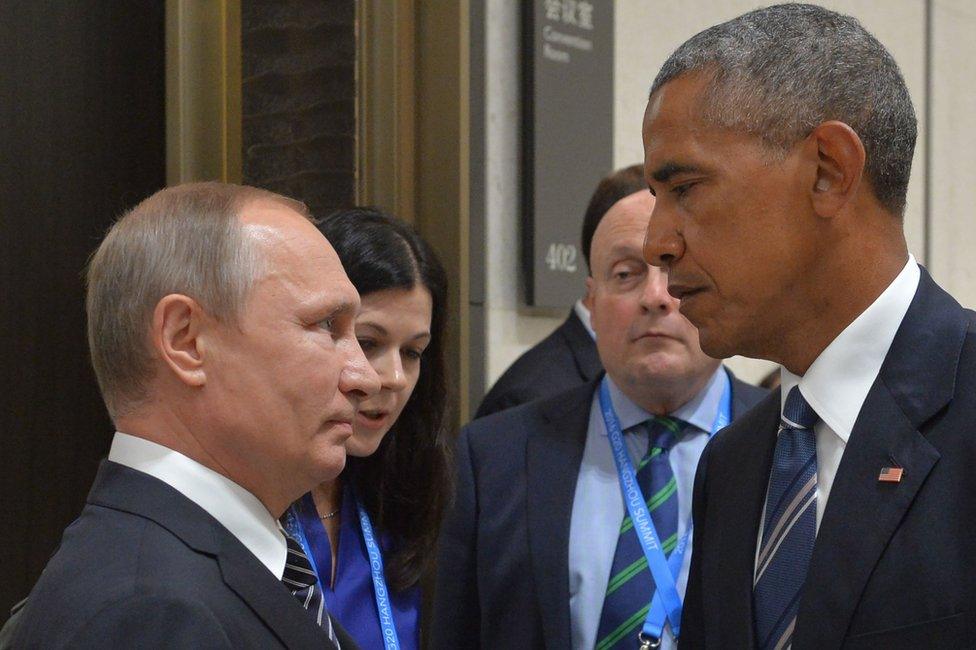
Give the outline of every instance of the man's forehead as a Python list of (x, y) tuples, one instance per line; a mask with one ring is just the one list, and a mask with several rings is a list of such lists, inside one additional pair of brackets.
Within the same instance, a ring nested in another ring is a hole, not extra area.
[(285, 239), (303, 236), (315, 238), (322, 238), (321, 234), (306, 216), (281, 201), (265, 198), (259, 198), (248, 202), (241, 208), (239, 218), (246, 232), (260, 239), (267, 239), (274, 238)]
[(660, 119), (696, 123), (701, 121), (703, 102), (707, 101), (707, 95), (706, 90), (710, 81), (710, 76), (700, 72), (688, 72), (669, 81), (655, 91), (649, 99), (645, 114), (645, 126), (649, 126)]
[(602, 219), (595, 230), (592, 244), (593, 258), (617, 256), (631, 249), (635, 250), (640, 257), (644, 234), (648, 225), (653, 204), (653, 200), (647, 189), (616, 202)]

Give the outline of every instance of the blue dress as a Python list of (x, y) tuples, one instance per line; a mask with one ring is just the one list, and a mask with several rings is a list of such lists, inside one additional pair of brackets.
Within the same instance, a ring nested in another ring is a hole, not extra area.
[[(384, 646), (367, 551), (360, 526), (355, 499), (351, 490), (347, 485), (343, 490), (336, 575), (334, 584), (328, 584), (332, 574), (331, 545), (310, 493), (293, 504), (284, 518), (284, 528), (293, 534), (293, 526), (300, 526), (310, 553), (310, 558), (319, 576), (327, 608), (363, 649), (370, 650), (382, 650)], [(401, 592), (389, 590), (395, 625), (402, 650), (419, 650), (419, 620), (421, 599), (419, 584)], [(379, 541), (385, 560), (392, 546), (387, 536), (381, 535)]]

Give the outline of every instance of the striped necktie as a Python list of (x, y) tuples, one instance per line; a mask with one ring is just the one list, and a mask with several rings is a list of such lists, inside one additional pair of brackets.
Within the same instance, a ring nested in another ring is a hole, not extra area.
[[(654, 582), (644, 553), (630, 517), (625, 513), (618, 539), (598, 628), (596, 650), (605, 650), (637, 647), (637, 634), (642, 630), (655, 590)], [(669, 449), (689, 424), (669, 417), (657, 417), (628, 429), (626, 433), (648, 433), (649, 446), (636, 471), (637, 479), (665, 554), (669, 556), (678, 542), (678, 506), (675, 477), (669, 461)]]
[(758, 645), (761, 650), (780, 650), (791, 645), (800, 600), (816, 537), (816, 503), (817, 473), (816, 440), (813, 428), (819, 418), (803, 397), (797, 385), (789, 393), (784, 407), (775, 449), (767, 493), (762, 537), (756, 563), (754, 586), (754, 612)]
[(332, 622), (326, 610), (322, 592), (317, 583), (317, 576), (311, 564), (300, 543), (286, 533), (287, 551), (286, 562), (283, 576), (281, 580), (302, 605), (313, 617), (318, 625), (325, 630), (336, 648), (340, 647)]

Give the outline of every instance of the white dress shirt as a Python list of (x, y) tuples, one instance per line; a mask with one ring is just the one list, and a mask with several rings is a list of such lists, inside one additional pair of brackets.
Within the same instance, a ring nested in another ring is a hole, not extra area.
[(790, 390), (797, 385), (806, 401), (816, 412), (821, 420), (815, 425), (817, 460), (817, 499), (816, 524), (818, 532), (834, 480), (849, 437), (868, 394), (877, 377), (898, 329), (915, 295), (920, 279), (920, 270), (914, 257), (909, 255), (908, 263), (879, 297), (838, 335), (820, 354), (801, 378), (785, 369), (781, 370), (782, 401), (781, 412)]
[[(622, 521), (626, 513), (618, 476), (599, 401), (599, 390), (593, 396), (584, 451), (576, 485), (571, 517), (568, 559), (572, 649), (591, 650), (595, 646), (602, 609)], [(708, 383), (694, 398), (670, 415), (693, 424), (699, 431), (689, 431), (676, 442), (669, 452), (669, 461), (675, 475), (679, 510), (678, 531), (679, 538), (685, 534), (691, 519), (691, 506), (694, 478), (698, 463), (717, 415), (723, 393), (729, 385), (729, 376), (720, 366)], [(647, 420), (653, 416), (635, 404), (610, 381), (611, 400), (623, 430)], [(647, 451), (648, 438), (632, 433), (625, 433), (624, 440), (635, 466)], [(676, 582), (679, 594), (683, 597), (686, 588), (691, 556), (690, 541)], [(676, 645), (668, 623), (660, 647), (669, 650)]]
[(596, 334), (591, 325), (591, 316), (590, 312), (583, 303), (581, 298), (574, 303), (573, 309), (575, 313), (580, 320), (591, 337), (595, 340), (596, 338)]
[(287, 552), (287, 544), (277, 521), (254, 495), (224, 476), (173, 450), (150, 441), (120, 432), (115, 432), (108, 459), (154, 477), (169, 485), (202, 508), (219, 522), (265, 565), (280, 580), (283, 574)]

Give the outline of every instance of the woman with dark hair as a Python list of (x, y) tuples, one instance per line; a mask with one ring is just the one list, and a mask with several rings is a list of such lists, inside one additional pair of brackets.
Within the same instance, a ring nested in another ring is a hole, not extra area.
[(347, 467), (335, 481), (322, 484), (293, 505), (283, 519), (286, 530), (302, 542), (316, 570), (325, 595), (326, 606), (363, 648), (419, 648), (420, 578), (433, 559), (442, 513), (450, 493), (449, 446), (445, 429), (446, 391), (443, 352), (447, 289), (446, 273), (431, 248), (409, 225), (375, 209), (356, 208), (332, 213), (319, 226), (338, 254), (349, 277), (362, 297), (362, 308), (356, 322), (356, 334), (366, 356), (381, 379), (381, 392), (362, 402), (347, 447)]

